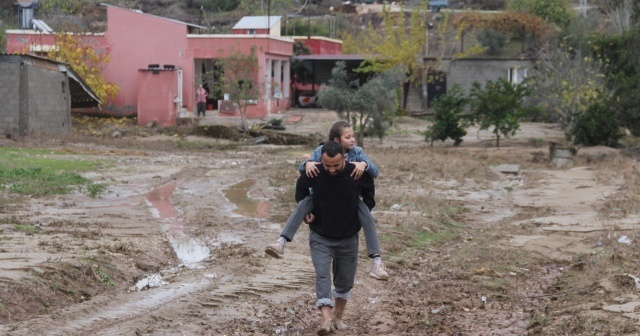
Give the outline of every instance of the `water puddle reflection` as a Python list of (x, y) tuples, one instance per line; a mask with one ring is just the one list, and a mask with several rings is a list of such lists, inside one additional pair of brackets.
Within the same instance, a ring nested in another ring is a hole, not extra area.
[(140, 291), (160, 286), (163, 286), (169, 283), (163, 281), (161, 275), (159, 274), (152, 274), (138, 281), (135, 286), (130, 289), (131, 290)]
[(250, 199), (248, 196), (248, 192), (252, 186), (257, 182), (253, 179), (249, 179), (230, 186), (226, 189), (224, 189), (224, 196), (237, 207), (234, 211), (234, 213), (247, 217), (260, 218), (265, 218), (273, 211), (273, 204), (267, 201)]
[(155, 189), (144, 195), (150, 206), (152, 214), (161, 221), (163, 231), (164, 231), (177, 256), (186, 266), (195, 267), (197, 263), (203, 260), (209, 256), (211, 250), (195, 239), (191, 238), (186, 234), (187, 228), (177, 217), (173, 206), (170, 201), (170, 198), (178, 184), (177, 182), (171, 182)]

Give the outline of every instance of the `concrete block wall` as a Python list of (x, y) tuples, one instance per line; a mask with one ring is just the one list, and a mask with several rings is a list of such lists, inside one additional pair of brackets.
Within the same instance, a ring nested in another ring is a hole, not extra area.
[(19, 101), (20, 63), (4, 63), (0, 62), (0, 103), (0, 130), (0, 136), (4, 137), (6, 133), (11, 133), (13, 135), (18, 135), (19, 125), (19, 114), (20, 110), (19, 105)]
[(530, 72), (533, 68), (533, 62), (529, 60), (506, 60), (460, 59), (451, 62), (449, 71), (447, 75), (447, 90), (449, 90), (457, 83), (468, 93), (472, 86), (473, 82), (479, 82), (482, 86), (488, 80), (495, 81), (500, 78), (508, 79), (509, 68), (527, 68)]
[(57, 133), (67, 134), (71, 132), (70, 117), (70, 95), (68, 79), (66, 73), (45, 69), (30, 65), (27, 69), (29, 118), (28, 132)]

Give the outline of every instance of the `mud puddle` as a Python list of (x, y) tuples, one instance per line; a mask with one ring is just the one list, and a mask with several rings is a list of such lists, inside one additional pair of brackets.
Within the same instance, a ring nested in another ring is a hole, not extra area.
[(265, 218), (273, 211), (273, 204), (267, 201), (249, 198), (248, 193), (252, 186), (256, 184), (256, 179), (249, 179), (230, 186), (226, 189), (223, 190), (225, 197), (237, 207), (233, 212), (238, 215), (251, 218)]
[(190, 237), (187, 235), (188, 228), (184, 223), (177, 218), (174, 208), (170, 200), (171, 196), (178, 185), (178, 182), (171, 182), (155, 189), (144, 195), (150, 207), (152, 214), (159, 219), (162, 228), (166, 235), (178, 258), (182, 261), (185, 266), (192, 267), (197, 267), (197, 263), (207, 258), (210, 254), (210, 249), (197, 240)]

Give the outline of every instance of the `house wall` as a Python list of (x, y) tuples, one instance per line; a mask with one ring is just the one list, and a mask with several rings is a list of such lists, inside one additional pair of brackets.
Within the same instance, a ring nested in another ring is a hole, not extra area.
[[(18, 54), (33, 53), (42, 56), (46, 56), (47, 52), (54, 49), (55, 41), (55, 35), (38, 32), (31, 30), (7, 30), (6, 39), (7, 37), (7, 53), (12, 54)], [(108, 52), (108, 46), (104, 34), (96, 34), (89, 33), (85, 34), (76, 34), (75, 36), (82, 38), (83, 43), (91, 45), (95, 49), (102, 52)]]
[[(137, 114), (138, 92), (139, 88), (137, 84), (138, 70), (146, 68), (150, 64), (170, 64), (183, 69), (184, 73), (193, 74), (193, 59), (187, 56), (187, 41), (186, 37), (188, 30), (186, 24), (167, 20), (150, 15), (143, 14), (127, 9), (107, 6), (108, 23), (105, 35), (111, 50), (111, 61), (103, 71), (105, 79), (116, 84), (121, 88), (117, 97), (103, 108), (109, 112), (118, 115), (133, 115)], [(193, 93), (193, 88), (185, 82), (183, 93), (185, 97), (190, 97)], [(188, 100), (185, 105), (193, 110), (193, 105)]]
[[(238, 35), (252, 35), (250, 34), (249, 33), (249, 29), (232, 29), (232, 33)], [(252, 29), (253, 31), (253, 35), (257, 35), (268, 34), (269, 30), (270, 29), (265, 28), (263, 29)]]
[(176, 116), (178, 110), (174, 101), (178, 94), (177, 89), (177, 71), (165, 71), (163, 70), (154, 75), (152, 71), (139, 71), (137, 83), (139, 88), (137, 105), (138, 109), (138, 125), (145, 125), (150, 121), (154, 121), (161, 126), (171, 126), (176, 124)]
[(526, 68), (530, 70), (533, 68), (533, 62), (530, 60), (500, 60), (478, 59), (459, 59), (451, 62), (449, 70), (447, 73), (447, 90), (451, 89), (454, 84), (459, 84), (467, 93), (471, 89), (473, 82), (478, 82), (482, 84), (489, 80), (495, 81), (500, 78), (508, 79), (509, 68)]
[(0, 101), (3, 101), (0, 105), (0, 136), (4, 138), (7, 133), (18, 135), (19, 125), (19, 110), (20, 67), (20, 63), (10, 63), (0, 62)]
[[(206, 59), (223, 58), (229, 55), (229, 50), (234, 50), (249, 54), (252, 46), (256, 47), (259, 68), (257, 76), (258, 85), (265, 89), (265, 96), (255, 105), (249, 105), (245, 115), (250, 118), (258, 118), (290, 108), (290, 58), (293, 53), (293, 39), (268, 36), (238, 35), (188, 35), (188, 54), (191, 59)], [(196, 86), (195, 80), (199, 73), (196, 69), (196, 73), (185, 74), (185, 86), (189, 84), (192, 89)], [(279, 85), (284, 96), (280, 99), (275, 99), (272, 94), (275, 82)], [(193, 89), (188, 97), (192, 100), (190, 107), (195, 105), (195, 93)], [(239, 116), (239, 111), (235, 113), (225, 113), (224, 116)], [(285, 69), (281, 72), (277, 71), (278, 64), (283, 65)], [(273, 67), (273, 77), (271, 77)], [(278, 81), (280, 77), (284, 78)]]
[(309, 38), (302, 36), (293, 36), (294, 41), (299, 42), (306, 46), (310, 49), (310, 54), (315, 55), (329, 55), (342, 54), (342, 42), (339, 40), (332, 39), (321, 37), (313, 37)]

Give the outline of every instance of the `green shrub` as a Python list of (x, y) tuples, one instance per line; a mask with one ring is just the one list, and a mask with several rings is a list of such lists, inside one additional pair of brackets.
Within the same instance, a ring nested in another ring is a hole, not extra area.
[(238, 0), (203, 0), (202, 5), (204, 9), (215, 12), (221, 12), (232, 11), (236, 9), (241, 2)]
[(491, 55), (497, 55), (503, 47), (507, 44), (508, 40), (508, 36), (504, 33), (492, 30), (493, 29), (488, 29), (480, 31), (476, 34), (477, 41), (483, 46), (487, 48), (487, 52)]
[(615, 112), (610, 107), (608, 102), (603, 100), (592, 103), (585, 112), (576, 115), (569, 131), (575, 144), (579, 144), (587, 146), (594, 146), (601, 145), (613, 147), (617, 147), (622, 136), (620, 129), (616, 120)]
[(427, 131), (425, 140), (430, 141), (432, 146), (435, 140), (445, 141), (448, 137), (454, 140), (454, 146), (458, 146), (462, 141), (462, 137), (467, 134), (460, 115), (468, 101), (463, 92), (462, 88), (456, 83), (453, 88), (444, 95), (438, 98), (434, 103), (434, 121)]

